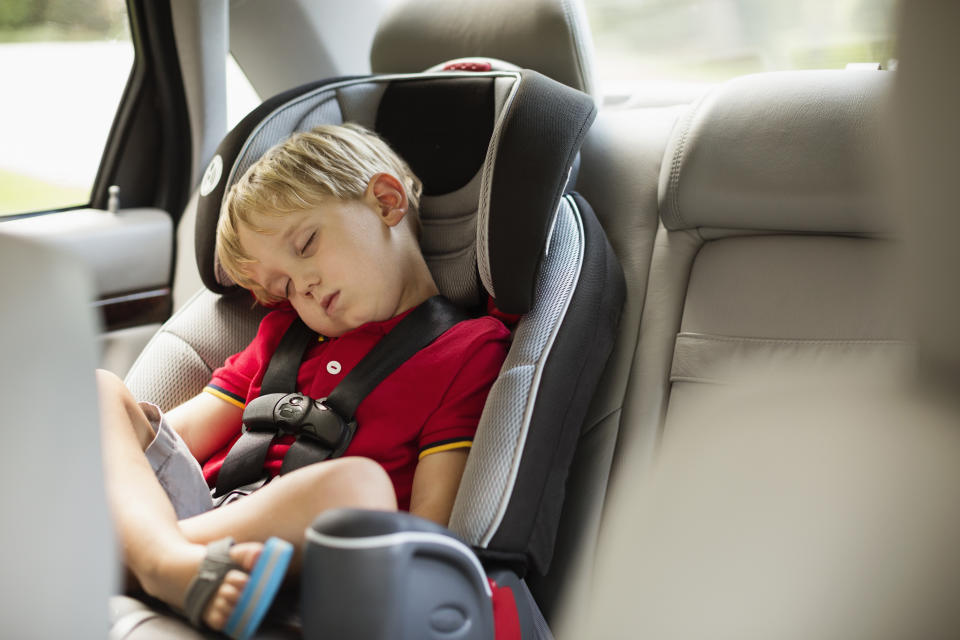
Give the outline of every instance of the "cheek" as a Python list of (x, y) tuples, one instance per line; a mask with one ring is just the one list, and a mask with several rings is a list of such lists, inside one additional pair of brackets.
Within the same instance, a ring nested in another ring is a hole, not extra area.
[(299, 299), (295, 301), (290, 299), (290, 303), (293, 308), (302, 319), (308, 320), (311, 315), (311, 311), (308, 305), (304, 304), (303, 299)]

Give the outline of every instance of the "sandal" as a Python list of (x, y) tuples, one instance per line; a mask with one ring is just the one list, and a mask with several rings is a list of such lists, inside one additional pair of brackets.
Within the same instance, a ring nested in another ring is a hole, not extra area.
[[(293, 545), (273, 536), (265, 542), (259, 558), (250, 574), (250, 578), (222, 632), (237, 640), (246, 640), (254, 634), (265, 616), (281, 584), (292, 556)], [(229, 557), (229, 551), (235, 541), (228, 537), (208, 544), (207, 553), (187, 591), (184, 610), (189, 621), (198, 628), (203, 626), (201, 617), (205, 608), (218, 589), (228, 571), (232, 569), (244, 570)]]

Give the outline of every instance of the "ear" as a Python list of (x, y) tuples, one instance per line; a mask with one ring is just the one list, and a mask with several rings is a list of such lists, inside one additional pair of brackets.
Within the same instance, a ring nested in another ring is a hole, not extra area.
[(393, 175), (386, 173), (377, 173), (370, 180), (365, 194), (368, 199), (377, 209), (383, 222), (388, 226), (396, 226), (405, 216), (408, 209), (408, 199), (402, 183)]

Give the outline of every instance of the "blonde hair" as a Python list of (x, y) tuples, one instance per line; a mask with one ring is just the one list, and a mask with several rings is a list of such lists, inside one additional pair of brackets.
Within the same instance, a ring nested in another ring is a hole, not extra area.
[(240, 244), (238, 232), (240, 223), (255, 231), (262, 232), (253, 222), (253, 215), (258, 214), (277, 217), (317, 207), (326, 199), (357, 200), (362, 198), (372, 177), (378, 173), (388, 173), (402, 182), (407, 194), (409, 227), (416, 238), (419, 234), (418, 205), (423, 186), (406, 163), (375, 133), (356, 124), (349, 123), (341, 125), (321, 125), (310, 131), (296, 133), (285, 141), (268, 150), (229, 190), (224, 199), (217, 227), (216, 254), (221, 266), (233, 281), (252, 292), (260, 303), (273, 304), (281, 299), (270, 294), (250, 278), (244, 267), (254, 261)]

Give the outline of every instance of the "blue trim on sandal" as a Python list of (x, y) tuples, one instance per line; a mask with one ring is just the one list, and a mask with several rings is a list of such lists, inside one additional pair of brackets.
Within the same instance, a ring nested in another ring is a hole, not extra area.
[(237, 604), (222, 632), (237, 640), (247, 640), (253, 636), (264, 618), (281, 586), (293, 553), (293, 545), (277, 537), (272, 537), (265, 542), (263, 549)]

